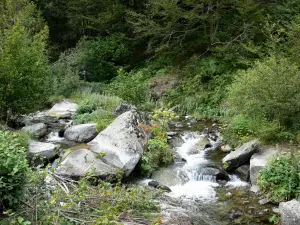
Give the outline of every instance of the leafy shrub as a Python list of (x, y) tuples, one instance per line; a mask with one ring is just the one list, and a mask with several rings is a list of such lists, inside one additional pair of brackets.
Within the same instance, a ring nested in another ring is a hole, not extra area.
[(81, 80), (80, 79), (80, 70), (82, 67), (82, 63), (85, 53), (83, 40), (77, 44), (76, 48), (67, 50), (67, 51), (61, 54), (59, 58), (56, 62), (52, 64), (51, 69), (52, 76), (54, 77), (53, 88), (53, 95), (62, 95), (66, 97), (72, 94), (72, 92), (80, 87)]
[(141, 160), (141, 169), (142, 175), (151, 175), (151, 173), (161, 166), (171, 164), (174, 160), (173, 153), (169, 146), (167, 142), (167, 135), (166, 133), (168, 129), (168, 122), (174, 118), (175, 114), (171, 111), (160, 109), (154, 111), (153, 115), (151, 116), (153, 120), (151, 121), (152, 125), (150, 127), (146, 125), (139, 124), (139, 127), (144, 129), (147, 132), (152, 130), (154, 137), (149, 140), (147, 144), (147, 149), (144, 153)]
[(284, 58), (277, 59), (276, 57), (271, 57), (261, 62), (256, 62), (253, 68), (246, 71), (240, 71), (233, 84), (230, 86), (228, 96), (227, 102), (232, 109), (236, 112), (243, 113), (254, 118), (258, 117), (265, 118), (270, 121), (274, 121), (282, 126), (289, 127), (293, 127), (295, 130), (300, 128), (294, 126), (299, 124), (300, 115), (299, 111), (300, 103), (300, 83), (298, 67)]
[(26, 180), (26, 173), (28, 169), (27, 158), (27, 152), (28, 136), (22, 133), (13, 133), (6, 131), (0, 131), (0, 194), (0, 209), (2, 206), (7, 207), (16, 207), (19, 202), (23, 197), (23, 193), (24, 187)]
[(0, 78), (1, 82), (0, 91), (0, 111), (2, 119), (7, 119), (8, 110), (12, 114), (17, 114), (26, 113), (34, 110), (44, 103), (48, 96), (50, 80), (48, 63), (47, 58), (45, 53), (48, 31), (46, 27), (38, 33), (32, 36), (25, 27), (18, 23), (12, 27), (4, 31), (0, 38), (0, 71), (1, 69)]
[(97, 93), (93, 93), (87, 90), (83, 91), (74, 92), (73, 99), (80, 104), (79, 105), (74, 118), (74, 124), (95, 123), (97, 124), (97, 128), (98, 132), (102, 131), (104, 129), (114, 120), (113, 111), (120, 104), (121, 100), (120, 98), (114, 96), (102, 95)]
[(117, 74), (118, 66), (125, 65), (126, 60), (130, 54), (126, 38), (123, 34), (118, 35), (114, 35), (107, 37), (96, 38), (95, 40), (91, 40), (87, 41), (85, 47), (87, 51), (84, 60), (84, 66), (87, 71), (86, 77), (84, 79), (88, 81), (92, 81), (96, 82), (109, 80), (118, 75)]
[(132, 71), (129, 73), (122, 69), (118, 69), (118, 75), (112, 83), (110, 84), (108, 88), (108, 92), (121, 98), (126, 101), (130, 103), (137, 104), (137, 105), (149, 101), (150, 97), (150, 91), (148, 85), (149, 74), (146, 73), (142, 70), (136, 71)]
[(300, 198), (300, 164), (299, 166), (300, 157), (299, 153), (288, 153), (287, 155), (283, 155), (273, 158), (268, 164), (260, 173), (258, 184), (261, 188), (263, 192), (267, 194), (268, 198), (272, 200), (277, 202), (286, 201), (295, 198)]
[(172, 163), (174, 159), (173, 158), (173, 153), (169, 146), (167, 142), (166, 137), (162, 136), (155, 136), (155, 137), (149, 140), (147, 145), (147, 149), (145, 153), (144, 153), (142, 157), (141, 164), (142, 174), (145, 175), (149, 175), (158, 168), (163, 165), (167, 165)]
[(222, 130), (222, 134), (226, 142), (232, 145), (240, 145), (240, 144), (248, 141), (253, 138), (259, 138), (261, 142), (267, 143), (271, 143), (293, 139), (295, 137), (291, 133), (287, 132), (275, 122), (270, 122), (263, 118), (257, 118), (259, 117), (254, 118), (240, 114), (238, 115), (228, 116), (223, 120), (228, 125)]
[(115, 118), (112, 114), (113, 113), (100, 109), (93, 111), (90, 113), (85, 113), (81, 114), (77, 113), (76, 114), (73, 121), (75, 125), (76, 124), (95, 123), (97, 124), (97, 131), (99, 132), (103, 130), (111, 123), (112, 123)]

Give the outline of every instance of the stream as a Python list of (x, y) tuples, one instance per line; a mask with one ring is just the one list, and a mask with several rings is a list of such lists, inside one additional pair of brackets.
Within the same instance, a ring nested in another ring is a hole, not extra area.
[[(185, 119), (171, 125), (172, 135), (169, 139), (175, 156), (175, 162), (171, 165), (154, 172), (151, 179), (145, 179), (140, 182), (145, 184), (152, 180), (158, 181), (162, 185), (168, 186), (172, 191), (166, 195), (171, 198), (180, 200), (182, 207), (187, 209), (195, 215), (192, 224), (203, 225), (215, 225), (250, 224), (248, 225), (271, 224), (268, 219), (274, 214), (272, 211), (273, 204), (260, 205), (258, 202), (262, 197), (250, 192), (251, 185), (247, 182), (241, 180), (236, 174), (229, 174), (229, 178), (227, 182), (224, 180), (217, 180), (216, 177), (207, 173), (208, 168), (221, 168), (221, 160), (226, 154), (220, 150), (220, 137), (218, 128), (214, 129), (211, 122), (207, 121), (195, 122), (191, 123), (187, 117)], [(204, 138), (208, 138), (210, 143), (203, 151), (196, 147), (198, 142)]]

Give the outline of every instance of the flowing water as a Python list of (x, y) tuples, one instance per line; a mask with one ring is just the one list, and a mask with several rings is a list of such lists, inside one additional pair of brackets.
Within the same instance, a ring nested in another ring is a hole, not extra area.
[[(268, 220), (272, 215), (272, 205), (267, 205), (261, 206), (258, 202), (260, 197), (249, 191), (250, 184), (241, 180), (238, 176), (233, 174), (229, 175), (229, 181), (217, 181), (216, 176), (210, 175), (205, 172), (205, 168), (213, 166), (215, 168), (221, 167), (221, 158), (225, 155), (220, 149), (219, 134), (216, 130), (213, 137), (218, 136), (214, 140), (209, 139), (211, 145), (203, 150), (197, 150), (197, 143), (202, 139), (208, 137), (210, 132), (204, 132), (210, 124), (204, 123), (198, 123), (193, 126), (187, 121), (178, 126), (171, 127), (178, 132), (177, 138), (181, 138), (181, 145), (173, 148), (175, 159), (174, 164), (166, 168), (161, 168), (153, 174), (152, 179), (157, 181), (163, 185), (169, 186), (172, 191), (166, 195), (173, 198), (180, 199), (184, 201), (189, 201), (196, 206), (192, 208), (196, 208), (195, 213), (207, 217), (207, 220), (201, 220), (197, 219), (192, 223), (201, 225), (210, 224), (230, 225), (233, 224), (247, 224), (251, 225), (260, 224), (271, 224)], [(150, 181), (144, 179), (144, 183)]]

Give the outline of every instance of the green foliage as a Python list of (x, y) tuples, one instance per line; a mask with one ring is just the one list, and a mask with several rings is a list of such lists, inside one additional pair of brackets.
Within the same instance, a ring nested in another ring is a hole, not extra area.
[(121, 103), (121, 99), (117, 97), (113, 96), (103, 95), (97, 93), (93, 93), (87, 90), (75, 92), (72, 98), (76, 102), (80, 104), (76, 112), (74, 119), (74, 124), (95, 123), (97, 124), (97, 128), (98, 132), (104, 130), (115, 118), (113, 115), (113, 110), (115, 110), (117, 106)]
[(13, 133), (6, 131), (1, 131), (0, 134), (0, 184), (0, 206), (9, 207), (15, 208), (23, 197), (24, 192), (24, 188), (26, 181), (26, 173), (28, 169), (27, 158), (27, 152), (28, 138), (25, 134), (19, 133)]
[(147, 149), (142, 156), (140, 168), (143, 175), (149, 176), (154, 171), (161, 166), (167, 165), (171, 164), (174, 160), (173, 153), (169, 146), (167, 142), (167, 135), (166, 133), (168, 129), (168, 122), (175, 118), (175, 114), (169, 110), (159, 109), (154, 111), (153, 115), (150, 117), (154, 120), (151, 121), (152, 125), (153, 126), (149, 128), (148, 126), (143, 127), (143, 125), (138, 125), (146, 131), (150, 130), (154, 133), (154, 137), (149, 140), (147, 144)]
[[(240, 71), (236, 79), (230, 87), (228, 94), (228, 104), (234, 111), (246, 114), (253, 117), (259, 117), (266, 118), (270, 121), (275, 121), (283, 126), (289, 126), (298, 125), (297, 121), (300, 119), (299, 107), (300, 101), (300, 83), (298, 69), (296, 65), (290, 63), (287, 59), (283, 58), (278, 59), (275, 55), (275, 57), (271, 57), (261, 62), (256, 62), (253, 68), (246, 71)], [(294, 129), (299, 129), (299, 127), (294, 127)]]
[(299, 153), (290, 152), (290, 153), (273, 158), (268, 164), (260, 173), (258, 184), (263, 192), (268, 196), (268, 198), (276, 202), (286, 201), (295, 198), (300, 198), (300, 168), (299, 163), (300, 157)]
[(186, 62), (183, 68), (178, 72), (182, 78), (179, 84), (172, 90), (166, 94), (166, 100), (172, 104), (170, 105), (178, 105), (180, 113), (190, 114), (194, 114), (198, 117), (214, 117), (223, 115), (224, 113), (221, 107), (221, 103), (226, 95), (226, 86), (231, 83), (232, 77), (228, 71), (229, 69), (222, 65), (222, 62), (214, 57), (202, 59), (195, 55)]
[(142, 174), (147, 176), (157, 169), (161, 166), (171, 164), (173, 161), (173, 153), (169, 146), (167, 142), (166, 137), (162, 136), (155, 136), (155, 137), (149, 140), (147, 145), (147, 149), (145, 153), (143, 154), (141, 162), (141, 166)]
[(125, 65), (126, 59), (130, 54), (128, 47), (127, 41), (124, 36), (125, 35), (120, 34), (116, 34), (108, 37), (103, 38), (99, 38), (92, 40), (86, 42), (86, 53), (85, 58), (83, 64), (84, 68), (87, 70), (87, 74), (85, 75), (84, 80), (97, 82), (109, 80), (118, 75), (117, 74), (118, 65)]
[(4, 30), (4, 34), (1, 38), (0, 45), (0, 70), (2, 71), (0, 74), (0, 108), (2, 119), (6, 119), (7, 113), (14, 114), (26, 113), (33, 110), (43, 104), (48, 97), (50, 80), (48, 63), (45, 52), (45, 48), (47, 33), (47, 28), (32, 36), (21, 24), (17, 24), (12, 27)]
[(286, 141), (294, 139), (294, 135), (288, 132), (283, 128), (278, 125), (278, 123), (270, 122), (263, 118), (255, 117), (255, 118), (243, 115), (243, 114), (233, 116), (229, 116), (223, 121), (228, 125), (222, 130), (223, 138), (224, 136), (224, 141), (232, 145), (236, 146), (258, 137), (262, 142), (267, 143), (274, 143), (280, 141)]
[[(90, 185), (94, 178), (92, 174), (78, 181), (65, 182), (64, 180), (52, 175), (52, 172), (44, 171), (31, 171), (29, 175), (29, 184), (26, 191), (26, 199), (24, 199), (26, 210), (18, 211), (15, 213), (11, 213), (9, 218), (2, 220), (0, 224), (13, 224), (10, 222), (17, 219), (18, 215), (25, 219), (21, 221), (29, 221), (33, 224), (39, 225), (46, 224), (78, 224), (87, 223), (103, 225), (114, 225), (121, 224), (125, 220), (133, 221), (137, 223), (142, 219), (145, 223), (150, 224), (155, 218), (159, 209), (158, 203), (153, 200), (159, 195), (159, 192), (151, 191), (144, 187), (138, 187), (133, 185), (127, 188), (119, 183), (113, 184), (100, 181), (97, 186)], [(46, 176), (55, 179), (55, 189), (50, 190), (51, 196), (49, 199), (49, 192), (45, 190), (45, 185), (44, 180)], [(32, 197), (38, 194), (38, 200)], [(28, 205), (33, 206), (28, 208)]]
[(121, 98), (126, 101), (130, 103), (137, 104), (141, 104), (145, 102), (150, 101), (150, 91), (148, 86), (148, 82), (149, 76), (146, 72), (142, 70), (127, 72), (122, 69), (118, 69), (118, 75), (114, 81), (110, 84), (108, 88), (108, 92)]

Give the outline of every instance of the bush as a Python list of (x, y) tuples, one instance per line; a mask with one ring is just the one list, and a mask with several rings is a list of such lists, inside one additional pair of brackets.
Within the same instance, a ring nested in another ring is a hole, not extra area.
[(168, 144), (167, 141), (166, 137), (162, 136), (156, 136), (148, 141), (147, 148), (146, 152), (143, 154), (141, 162), (141, 170), (143, 175), (150, 175), (157, 169), (161, 166), (166, 165), (168, 165), (172, 163), (174, 159), (173, 158), (173, 153)]
[(108, 92), (121, 98), (126, 101), (137, 105), (150, 101), (150, 90), (148, 86), (149, 74), (145, 73), (143, 70), (127, 72), (122, 69), (118, 69), (118, 75), (114, 81), (110, 84), (108, 88)]
[(243, 113), (254, 118), (258, 117), (265, 118), (269, 121), (274, 121), (282, 126), (288, 127), (295, 130), (300, 129), (299, 125), (300, 115), (299, 111), (300, 103), (300, 83), (298, 67), (284, 58), (277, 59), (276, 57), (271, 57), (261, 62), (256, 62), (253, 68), (246, 71), (240, 71), (237, 75), (236, 79), (229, 88), (227, 103), (236, 112)]
[(294, 135), (288, 132), (286, 132), (284, 128), (279, 126), (276, 122), (270, 122), (263, 118), (257, 118), (259, 117), (254, 118), (240, 114), (236, 115), (227, 116), (223, 121), (228, 125), (222, 130), (222, 134), (224, 138), (224, 141), (234, 146), (236, 146), (246, 142), (254, 138), (259, 138), (261, 142), (266, 143), (274, 143), (280, 141), (286, 141), (294, 138)]
[(18, 23), (11, 28), (5, 30), (0, 38), (0, 78), (1, 82), (0, 91), (0, 112), (2, 119), (7, 119), (8, 113), (13, 114), (20, 114), (32, 111), (40, 107), (48, 97), (50, 80), (48, 63), (47, 58), (45, 53), (46, 49), (46, 40), (48, 33), (47, 28), (34, 35), (30, 34), (25, 27)]
[(87, 90), (79, 92), (75, 92), (72, 98), (79, 104), (76, 114), (74, 118), (74, 124), (95, 123), (97, 124), (97, 128), (98, 132), (99, 132), (106, 128), (115, 118), (112, 113), (121, 102), (120, 98), (113, 96), (103, 95), (96, 93), (92, 93)]
[(22, 133), (13, 133), (6, 131), (0, 131), (0, 208), (5, 207), (16, 207), (20, 201), (23, 197), (24, 186), (26, 182), (26, 173), (28, 169), (27, 158), (27, 152), (28, 136)]
[(274, 201), (278, 202), (287, 201), (296, 198), (300, 199), (300, 167), (299, 163), (300, 159), (300, 153), (288, 153), (287, 155), (283, 155), (273, 158), (268, 164), (260, 173), (258, 184), (263, 192), (267, 194), (268, 198)]
[(139, 124), (139, 127), (144, 129), (147, 132), (152, 131), (154, 136), (154, 137), (149, 140), (147, 144), (147, 149), (144, 153), (141, 160), (141, 170), (142, 174), (147, 176), (151, 175), (153, 171), (154, 171), (161, 166), (171, 164), (174, 160), (173, 152), (170, 148), (167, 141), (167, 137), (168, 123), (171, 120), (175, 118), (175, 114), (171, 111), (160, 109), (159, 110), (155, 110), (152, 116), (152, 126), (150, 126)]

